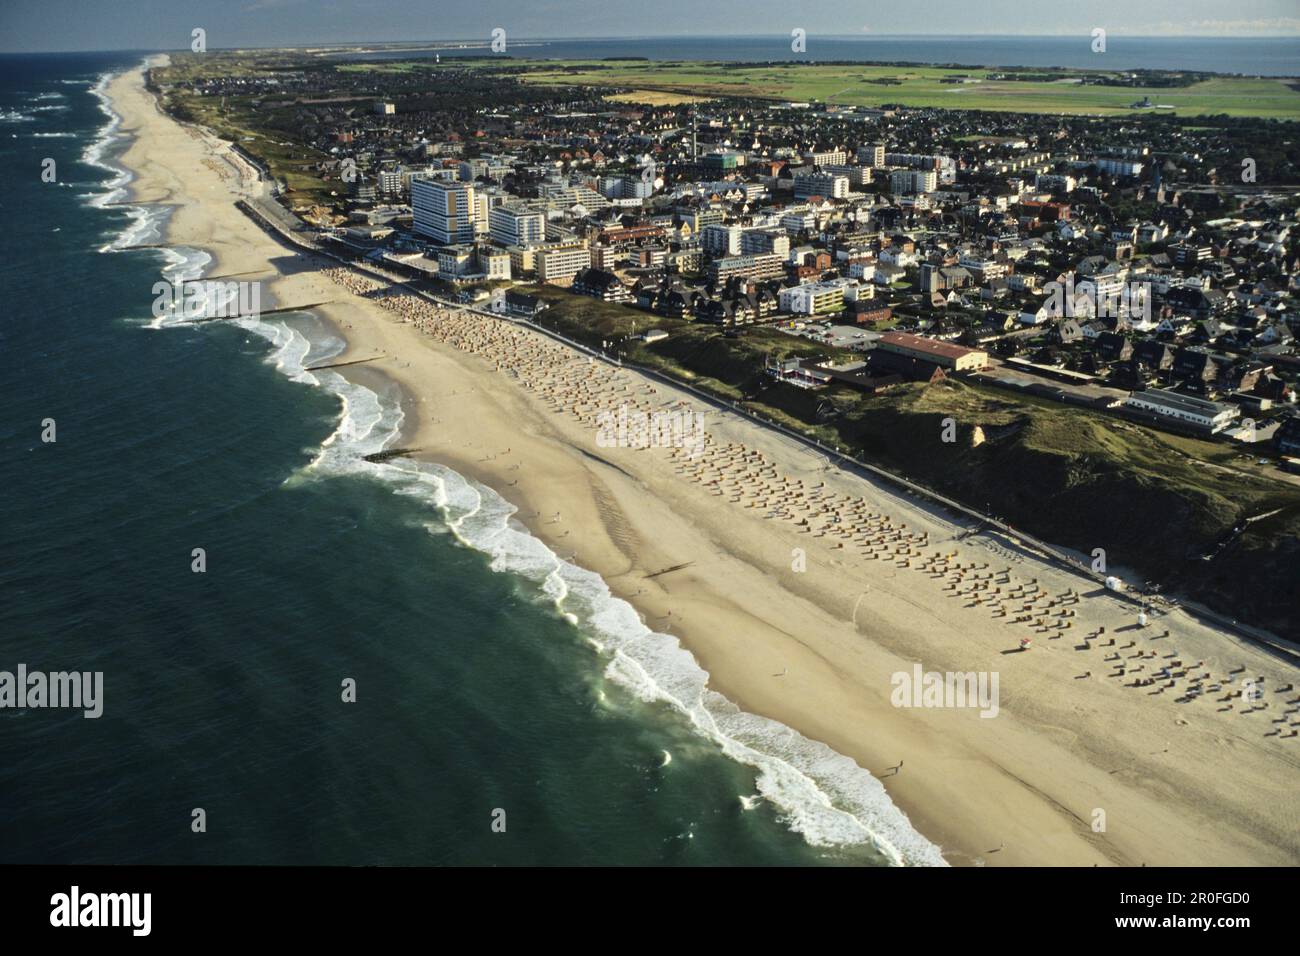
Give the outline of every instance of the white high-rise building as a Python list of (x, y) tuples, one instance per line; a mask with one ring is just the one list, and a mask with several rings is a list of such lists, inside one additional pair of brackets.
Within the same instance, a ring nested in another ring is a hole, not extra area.
[(902, 170), (894, 170), (890, 176), (890, 187), (892, 193), (927, 193), (935, 191), (937, 187), (938, 174), (931, 170), (920, 171)]
[(885, 163), (886, 150), (884, 145), (878, 145), (860, 146), (857, 151), (857, 158), (860, 163), (868, 164), (873, 167), (878, 168), (883, 167)]
[(747, 229), (742, 232), (739, 253), (745, 255), (768, 253), (788, 257), (790, 250), (790, 237), (778, 229)]
[(545, 217), (543, 213), (531, 210), (525, 206), (517, 204), (505, 204), (491, 209), (489, 215), (490, 234), (493, 240), (502, 246), (530, 245), (545, 242)]
[(740, 254), (742, 229), (739, 225), (711, 224), (703, 227), (700, 234), (701, 246), (706, 254), (714, 257), (731, 256)]
[(848, 178), (844, 176), (822, 173), (814, 173), (805, 175), (796, 175), (793, 180), (795, 198), (800, 199), (816, 196), (831, 198), (847, 198), (850, 191)]
[(411, 182), (411, 203), (413, 214), (413, 227), (416, 233), (427, 236), (441, 244), (450, 244), (472, 242), (476, 235), (476, 227), (483, 211), (477, 199), (475, 187), (470, 183), (448, 182), (414, 177)]
[(845, 151), (841, 150), (831, 150), (822, 152), (812, 152), (805, 154), (804, 160), (816, 166), (835, 165), (844, 165), (847, 161), (847, 155)]
[(569, 284), (578, 272), (590, 267), (591, 261), (591, 253), (585, 241), (579, 242), (557, 243), (537, 250), (535, 262), (538, 281), (548, 284)]

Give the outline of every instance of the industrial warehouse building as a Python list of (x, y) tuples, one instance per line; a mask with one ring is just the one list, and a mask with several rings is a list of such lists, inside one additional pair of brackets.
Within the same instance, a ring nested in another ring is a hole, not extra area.
[(886, 351), (927, 362), (955, 371), (980, 370), (988, 365), (988, 357), (986, 352), (901, 332), (890, 332), (879, 336), (878, 347)]

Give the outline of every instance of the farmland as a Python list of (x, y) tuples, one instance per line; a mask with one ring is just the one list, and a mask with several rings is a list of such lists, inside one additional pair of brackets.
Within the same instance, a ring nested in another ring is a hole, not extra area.
[[(743, 65), (715, 62), (649, 62), (550, 61), (528, 67), (522, 79), (534, 83), (624, 88), (657, 93), (758, 98), (779, 101), (813, 101), (844, 106), (878, 107), (883, 105), (1037, 113), (1120, 115), (1160, 112), (1185, 116), (1217, 114), (1300, 120), (1300, 92), (1287, 79), (1213, 76), (1184, 87), (1111, 86), (1085, 82), (1083, 72), (1060, 80), (990, 79), (988, 70), (863, 64), (810, 64), (802, 63)], [(1132, 109), (1143, 98), (1173, 110)], [(1019, 78), (1034, 71), (1020, 71)]]

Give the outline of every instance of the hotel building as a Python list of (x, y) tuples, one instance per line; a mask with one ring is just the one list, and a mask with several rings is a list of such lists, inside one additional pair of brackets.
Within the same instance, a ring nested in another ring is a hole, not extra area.
[(479, 213), (475, 187), (469, 183), (448, 182), (414, 177), (411, 182), (411, 201), (414, 231), (444, 245), (471, 242), (475, 239)]

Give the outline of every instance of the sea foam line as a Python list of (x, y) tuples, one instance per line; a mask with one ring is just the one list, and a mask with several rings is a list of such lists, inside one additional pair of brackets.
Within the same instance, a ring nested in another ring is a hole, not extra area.
[(332, 371), (307, 372), (307, 355), (316, 363), (340, 353), (346, 344), (335, 336), (315, 350), (301, 333), (284, 323), (249, 319), (235, 321), (271, 341), (274, 350), (269, 360), (293, 380), (324, 388), (340, 397), (341, 412), (338, 426), (307, 470), (320, 476), (365, 474), (387, 483), (398, 493), (422, 498), (441, 511), (445, 527), (463, 544), (489, 556), (492, 571), (517, 575), (536, 584), (560, 614), (580, 629), (608, 660), (604, 675), (645, 701), (666, 703), (685, 716), (700, 735), (712, 741), (728, 756), (756, 770), (758, 792), (778, 809), (786, 824), (816, 846), (869, 845), (897, 865), (946, 865), (939, 848), (920, 835), (889, 798), (881, 782), (848, 758), (778, 722), (746, 712), (707, 686), (709, 676), (674, 636), (652, 630), (629, 603), (613, 595), (600, 575), (562, 559), (514, 518), (517, 509), (491, 489), (439, 464), (398, 458), (378, 463), (365, 458), (395, 445), (405, 416), (400, 405)]
[(285, 321), (245, 317), (231, 321), (271, 343), (268, 362), (293, 381), (327, 390), (340, 400), (339, 422), (304, 472), (308, 476), (366, 475), (387, 484), (397, 494), (422, 499), (442, 515), (442, 525), (463, 544), (488, 556), (493, 572), (514, 574), (535, 584), (565, 619), (578, 628), (608, 661), (604, 676), (647, 702), (665, 702), (686, 717), (696, 732), (715, 743), (724, 754), (756, 770), (758, 793), (776, 807), (785, 823), (812, 845), (830, 847), (868, 844), (894, 865), (946, 865), (939, 848), (917, 832), (890, 799), (882, 783), (850, 759), (776, 721), (746, 712), (707, 687), (708, 675), (673, 636), (651, 630), (628, 602), (614, 596), (598, 574), (564, 560), (513, 518), (517, 509), (491, 489), (440, 464), (399, 458), (377, 463), (365, 458), (392, 447), (398, 439), (405, 416), (399, 401), (385, 401), (379, 394), (331, 370), (309, 371), (307, 366), (339, 355), (347, 343), (335, 335), (315, 343)]
[[(308, 371), (308, 355), (316, 364), (343, 352), (347, 343), (336, 335), (314, 344), (285, 321), (248, 317), (231, 320), (272, 344), (268, 360), (293, 381), (329, 390), (341, 400), (339, 423), (306, 470), (320, 476), (365, 474), (389, 484), (397, 494), (422, 498), (441, 513), (444, 524), (463, 544), (489, 556), (492, 571), (515, 574), (533, 582), (609, 661), (604, 675), (648, 702), (664, 702), (683, 714), (698, 733), (717, 744), (724, 754), (756, 770), (758, 792), (778, 809), (787, 825), (812, 845), (831, 847), (868, 843), (893, 864), (946, 866), (940, 848), (921, 835), (891, 800), (882, 783), (849, 758), (773, 720), (745, 712), (707, 686), (708, 675), (673, 636), (651, 630), (629, 603), (612, 595), (601, 576), (562, 559), (512, 517), (517, 509), (494, 491), (440, 464), (399, 458), (373, 463), (365, 458), (392, 446), (399, 437), (404, 415), (400, 402), (383, 400), (379, 394), (332, 371)], [(121, 174), (107, 188), (106, 196), (121, 195), (132, 174), (103, 162), (104, 152), (117, 136), (121, 121), (108, 104), (106, 73), (92, 88), (109, 120), (83, 156), (86, 162)], [(174, 248), (162, 272), (173, 280), (199, 278), (212, 258), (202, 251)], [(136, 220), (101, 251), (116, 251), (135, 242)], [(156, 319), (150, 327), (163, 328), (175, 323)], [(747, 808), (753, 798), (740, 797)]]
[[(115, 74), (103, 73), (91, 84), (89, 92), (95, 97), (107, 121), (82, 152), (81, 162), (114, 174), (113, 179), (83, 197), (91, 207), (100, 208), (126, 199), (129, 194), (128, 187), (135, 175), (123, 166), (109, 161), (106, 157), (109, 150), (122, 141), (121, 118), (112, 108), (107, 88)], [(127, 228), (100, 248), (100, 252), (116, 252), (129, 247), (153, 242), (161, 238), (163, 227), (171, 211), (168, 207), (143, 204), (131, 204), (118, 207), (131, 218)], [(169, 267), (191, 272), (200, 261), (196, 249), (183, 252), (163, 249)], [(206, 256), (203, 262), (211, 260)]]

